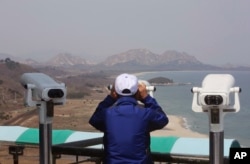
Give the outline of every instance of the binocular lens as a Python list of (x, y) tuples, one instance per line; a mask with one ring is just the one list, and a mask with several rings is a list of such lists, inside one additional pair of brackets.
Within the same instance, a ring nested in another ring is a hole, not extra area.
[(48, 97), (53, 98), (62, 98), (64, 96), (64, 92), (60, 89), (50, 89), (48, 92)]
[(208, 105), (218, 105), (222, 104), (223, 100), (223, 99), (221, 95), (208, 95), (206, 96), (205, 97), (205, 103)]

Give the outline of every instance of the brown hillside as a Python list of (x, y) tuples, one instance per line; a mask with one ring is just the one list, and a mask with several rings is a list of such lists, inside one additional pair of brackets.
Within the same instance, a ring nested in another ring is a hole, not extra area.
[(24, 92), (24, 88), (21, 85), (19, 81), (22, 74), (26, 72), (33, 72), (37, 71), (33, 68), (29, 66), (21, 64), (17, 62), (9, 60), (10, 61), (2, 62), (0, 64), (0, 111), (6, 110), (9, 108), (15, 108), (19, 107), (20, 103), (17, 100), (23, 97)]

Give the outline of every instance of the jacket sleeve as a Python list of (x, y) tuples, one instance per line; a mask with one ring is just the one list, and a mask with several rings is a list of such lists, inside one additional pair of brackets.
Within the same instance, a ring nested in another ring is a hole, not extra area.
[(154, 98), (149, 95), (142, 101), (144, 104), (146, 109), (148, 110), (149, 114), (148, 113), (149, 121), (149, 131), (151, 131), (163, 128), (164, 126), (168, 124), (169, 120), (166, 114), (165, 113)]
[(96, 128), (97, 129), (101, 131), (104, 131), (105, 125), (104, 127), (105, 117), (105, 109), (106, 109), (111, 106), (115, 103), (115, 101), (109, 94), (103, 101), (99, 103), (95, 111), (91, 117), (89, 121), (89, 124)]

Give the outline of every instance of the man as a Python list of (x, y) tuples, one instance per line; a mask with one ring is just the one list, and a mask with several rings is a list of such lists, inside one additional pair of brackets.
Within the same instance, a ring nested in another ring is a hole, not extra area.
[[(114, 87), (112, 87), (111, 92), (98, 106), (89, 121), (90, 124), (100, 131), (104, 132), (103, 142), (104, 144), (104, 163), (111, 164), (130, 164), (128, 163), (146, 164), (153, 163), (150, 154), (150, 132), (154, 130), (163, 128), (168, 122), (168, 118), (154, 98), (151, 97), (147, 92), (145, 84), (138, 84), (138, 80), (136, 76), (127, 73), (119, 75), (116, 79)], [(137, 101), (141, 101), (145, 106), (139, 105)]]

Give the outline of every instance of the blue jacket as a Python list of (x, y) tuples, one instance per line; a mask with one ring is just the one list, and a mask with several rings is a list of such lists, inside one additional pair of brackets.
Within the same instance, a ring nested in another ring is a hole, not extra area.
[(108, 96), (99, 104), (91, 118), (90, 117), (89, 123), (97, 129), (105, 133), (103, 139), (105, 156), (104, 163), (113, 164), (127, 164), (131, 163), (136, 164), (144, 164), (153, 163), (150, 156), (150, 132), (154, 130), (163, 128), (168, 122), (168, 119), (166, 115), (158, 104), (155, 99), (148, 95), (143, 101), (144, 106), (140, 106), (135, 98), (131, 97), (121, 97), (116, 101), (110, 96)]

